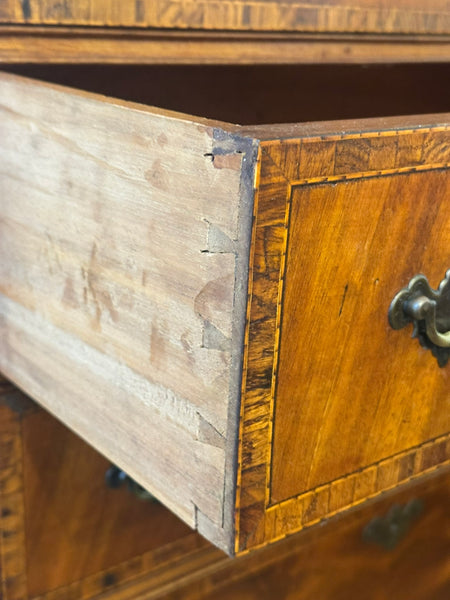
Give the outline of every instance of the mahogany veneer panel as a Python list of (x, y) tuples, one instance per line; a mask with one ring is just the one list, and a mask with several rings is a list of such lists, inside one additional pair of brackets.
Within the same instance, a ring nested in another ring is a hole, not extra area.
[(0, 20), (7, 23), (80, 25), (195, 29), (205, 30), (288, 31), (381, 33), (450, 33), (450, 14), (446, 0), (385, 0), (366, 0), (358, 2), (347, 0), (335, 0), (325, 3), (318, 0), (286, 0), (282, 2), (270, 0), (232, 0), (225, 2), (221, 0), (148, 0), (118, 3), (113, 0), (90, 0), (82, 3), (70, 0), (63, 3), (52, 0), (9, 0), (1, 4)]
[(261, 141), (250, 265), (249, 309), (244, 368), (237, 503), (237, 551), (261, 545), (370, 497), (450, 458), (450, 420), (449, 365), (439, 368), (435, 359), (404, 331), (395, 333), (388, 325), (387, 312), (393, 296), (419, 272), (426, 273), (435, 287), (442, 280), (450, 264), (449, 179), (449, 131), (447, 126), (378, 131), (374, 121), (370, 131), (329, 135), (323, 125), (320, 135), (301, 137), (302, 126), (279, 126), (278, 133), (287, 140)]
[[(399, 600), (446, 599), (449, 591), (449, 470), (441, 469), (435, 475), (421, 478), (382, 498), (277, 544), (233, 560), (228, 558), (194, 533), (161, 506), (142, 502), (124, 490), (108, 490), (104, 483), (104, 472), (109, 463), (52, 417), (40, 409), (4, 380), (0, 380), (0, 565), (2, 599), (9, 600), (87, 600), (91, 598), (115, 600), (158, 599), (258, 598), (268, 600), (281, 593), (287, 598), (357, 598), (363, 593), (370, 600), (385, 598), (386, 593)], [(374, 517), (384, 517), (394, 506), (403, 507), (413, 500), (421, 506), (394, 548), (388, 550), (364, 539), (363, 530)]]
[(448, 35), (362, 34), (327, 34), (305, 33), (241, 32), (165, 30), (98, 27), (20, 25), (0, 24), (0, 63), (56, 63), (133, 65), (137, 64), (188, 65), (207, 64), (249, 65), (260, 64), (356, 64), (448, 62), (450, 55), (450, 40)]
[(1, 596), (3, 600), (22, 600), (34, 598), (68, 600), (89, 598), (143, 575), (164, 571), (168, 562), (175, 574), (181, 558), (188, 562), (210, 545), (160, 504), (142, 501), (125, 489), (109, 489), (105, 482), (105, 473), (111, 464), (58, 421), (30, 401), (20, 392), (2, 379), (0, 385), (0, 550)]
[(336, 0), (325, 3), (318, 0), (297, 1), (253, 0), (141, 0), (134, 2), (116, 2), (112, 0), (65, 1), (47, 0), (4, 0), (0, 6), (0, 61), (7, 62), (142, 63), (266, 64), (305, 63), (360, 63), (448, 61), (450, 54), (450, 13), (447, 0), (394, 0), (367, 0), (363, 2)]
[(192, 536), (192, 530), (160, 504), (142, 501), (132, 496), (127, 489), (111, 490), (105, 485), (105, 475), (110, 463), (64, 426), (42, 410), (36, 410), (22, 420), (23, 474), (25, 509), (27, 581), (28, 593), (33, 597), (73, 583), (148, 552), (157, 550), (178, 540)]
[(435, 357), (423, 351), (410, 352), (411, 339), (393, 331), (386, 322), (386, 309), (399, 285), (403, 287), (415, 273), (426, 273), (435, 288), (442, 279), (449, 256), (445, 249), (450, 246), (448, 175), (442, 170), (360, 177), (350, 181), (337, 179), (323, 184), (293, 186), (285, 278), (276, 396), (271, 489), (271, 502), (276, 503), (334, 480), (433, 439), (445, 435), (450, 427), (448, 371), (437, 369)]
[[(154, 600), (250, 600), (272, 600), (277, 597), (286, 600), (378, 600), (389, 598), (400, 600), (447, 600), (450, 593), (450, 513), (448, 509), (450, 501), (449, 470), (440, 474), (405, 487), (373, 503), (321, 524), (277, 544), (234, 560), (226, 559), (211, 568), (193, 574), (185, 584), (168, 585), (159, 593), (149, 594), (144, 582), (129, 588), (121, 600), (150, 598)], [(402, 507), (412, 500), (422, 502), (423, 510), (394, 549), (389, 550), (363, 541), (363, 530), (373, 518), (384, 518), (394, 506)]]

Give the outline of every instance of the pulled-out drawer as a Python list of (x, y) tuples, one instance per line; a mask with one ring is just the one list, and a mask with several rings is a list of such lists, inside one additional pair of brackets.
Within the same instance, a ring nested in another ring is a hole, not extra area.
[[(282, 537), (449, 462), (449, 281), (450, 255), (449, 182), (450, 150), (449, 115), (247, 127), (201, 119), (3, 74), (0, 80), (1, 197), (0, 204), (0, 368), (3, 373), (125, 471), (202, 534), (229, 553), (246, 551)], [(417, 339), (412, 341), (408, 324), (415, 314)], [(394, 297), (411, 283), (410, 288), (393, 304)], [(433, 289), (427, 287), (418, 274), (426, 275)]]

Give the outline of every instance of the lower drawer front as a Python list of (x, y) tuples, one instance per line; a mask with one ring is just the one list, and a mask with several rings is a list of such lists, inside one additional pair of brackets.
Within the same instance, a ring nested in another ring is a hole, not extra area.
[(160, 580), (164, 580), (165, 568), (168, 564), (174, 572), (184, 572), (179, 562), (188, 563), (192, 557), (198, 558), (210, 545), (159, 503), (139, 499), (129, 491), (126, 485), (116, 489), (107, 486), (104, 476), (111, 464), (63, 425), (7, 383), (0, 381), (0, 532), (2, 543), (0, 547), (0, 566), (3, 600), (22, 600), (35, 598), (61, 600), (88, 599), (132, 579), (158, 571)]
[[(450, 472), (447, 468), (440, 474), (423, 478), (416, 484), (404, 486), (401, 491), (387, 494), (372, 504), (322, 523), (273, 546), (233, 560), (225, 559), (213, 569), (193, 575), (187, 584), (169, 586), (151, 598), (170, 600), (270, 600), (277, 598), (285, 600), (384, 600), (447, 600), (450, 595)], [(144, 593), (144, 585), (128, 590), (123, 597), (130, 600), (135, 592)]]
[(268, 600), (278, 597), (289, 600), (383, 599), (387, 597), (399, 600), (445, 600), (449, 592), (450, 514), (450, 471), (443, 469), (346, 515), (329, 520), (275, 545), (235, 559), (230, 559), (188, 528), (160, 505), (139, 500), (126, 489), (108, 489), (103, 478), (110, 463), (5, 381), (0, 381), (0, 566), (3, 600), (86, 600), (93, 598), (132, 600), (139, 598), (198, 600), (222, 600), (233, 598)]

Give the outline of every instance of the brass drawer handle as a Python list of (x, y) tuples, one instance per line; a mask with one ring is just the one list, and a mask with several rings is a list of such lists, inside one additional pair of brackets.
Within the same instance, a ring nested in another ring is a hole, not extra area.
[(401, 329), (410, 323), (414, 323), (413, 337), (417, 337), (423, 347), (429, 349), (436, 358), (440, 367), (445, 366), (450, 358), (450, 268), (436, 291), (432, 289), (424, 275), (417, 275), (411, 279), (407, 287), (403, 288), (394, 298), (389, 309), (389, 323), (393, 329)]
[(122, 487), (123, 484), (126, 484), (127, 488), (133, 495), (142, 500), (145, 500), (157, 503), (157, 499), (117, 466), (111, 465), (107, 470), (105, 474), (105, 482), (107, 486), (112, 489), (116, 489)]
[(392, 550), (406, 534), (415, 520), (419, 517), (423, 510), (424, 506), (422, 501), (418, 499), (412, 499), (405, 505), (394, 505), (384, 517), (377, 516), (363, 529), (363, 537), (364, 541), (377, 544), (387, 550)]

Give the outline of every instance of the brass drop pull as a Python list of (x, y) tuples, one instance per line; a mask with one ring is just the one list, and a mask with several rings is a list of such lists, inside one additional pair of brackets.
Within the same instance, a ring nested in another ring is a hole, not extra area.
[(124, 484), (126, 484), (127, 488), (133, 495), (142, 500), (145, 500), (157, 503), (157, 499), (117, 466), (111, 465), (105, 473), (105, 481), (107, 486), (112, 489), (120, 488)]
[(423, 347), (430, 350), (437, 360), (440, 367), (445, 366), (450, 358), (450, 270), (448, 270), (445, 277), (436, 291), (432, 289), (424, 275), (417, 275), (411, 279), (407, 287), (403, 288), (394, 298), (389, 309), (389, 323), (393, 329), (401, 329), (410, 323), (414, 323), (413, 337), (417, 337)]
[(409, 530), (413, 522), (419, 517), (423, 510), (423, 502), (418, 499), (412, 499), (405, 505), (394, 505), (384, 517), (376, 517), (363, 529), (363, 539), (367, 542), (374, 543), (382, 547), (387, 550), (392, 550), (406, 534)]

